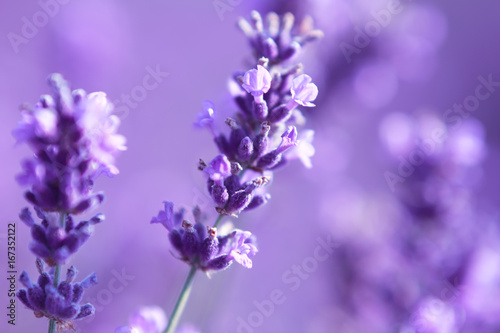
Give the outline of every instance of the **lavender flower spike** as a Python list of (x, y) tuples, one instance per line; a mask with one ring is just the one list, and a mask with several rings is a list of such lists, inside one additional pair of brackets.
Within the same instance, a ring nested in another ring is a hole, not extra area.
[(252, 69), (246, 72), (244, 76), (243, 75), (242, 86), (243, 88), (254, 97), (256, 103), (264, 103), (263, 94), (268, 92), (270, 88), (272, 78), (270, 74), (267, 69), (258, 64), (257, 69)]
[[(178, 258), (201, 270), (206, 272), (222, 270), (230, 266), (234, 260), (248, 268), (252, 266), (250, 258), (257, 253), (257, 248), (254, 243), (254, 239), (251, 233), (247, 231), (236, 230), (225, 236), (217, 236), (217, 228), (208, 228), (197, 222), (194, 224), (187, 220), (183, 220), (181, 226), (177, 225), (174, 229), (169, 230), (169, 239), (173, 247), (177, 251)], [(173, 215), (183, 218), (183, 212), (182, 211)], [(154, 220), (159, 218), (152, 218)]]
[(312, 81), (311, 76), (303, 74), (293, 79), (292, 84), (291, 92), (292, 98), (287, 104), (287, 109), (290, 110), (295, 109), (299, 105), (306, 107), (313, 107), (316, 105), (310, 102), (315, 100), (318, 94), (318, 89), (316, 85)]
[(84, 289), (96, 284), (97, 282), (95, 274), (90, 275), (81, 283), (72, 283), (77, 271), (73, 266), (68, 270), (66, 280), (58, 283), (57, 288), (53, 286), (53, 282), (54, 276), (43, 271), (43, 265), (38, 265), (40, 275), (37, 283), (33, 283), (30, 279), (27, 272), (23, 271), (20, 277), (20, 281), (27, 288), (18, 290), (17, 296), (26, 307), (33, 311), (36, 317), (45, 317), (55, 320), (58, 331), (69, 329), (74, 329), (72, 321), (85, 318), (94, 314), (95, 310), (92, 304), (88, 304), (80, 305), (83, 295)]
[(70, 213), (80, 213), (103, 200), (102, 194), (92, 194), (93, 181), (102, 171), (112, 175), (119, 173), (115, 163), (115, 158), (118, 152), (126, 149), (125, 138), (116, 132), (120, 122), (118, 117), (112, 114), (113, 106), (102, 92), (87, 94), (82, 90), (76, 90), (71, 93), (69, 86), (60, 74), (51, 74), (47, 80), (53, 91), (52, 96), (43, 95), (33, 109), (23, 111), (23, 119), (12, 133), (18, 142), (25, 142), (34, 150), (34, 156), (23, 161), (23, 173), (16, 177), (21, 185), (30, 187), (24, 196), (34, 205), (46, 211), (56, 211)]

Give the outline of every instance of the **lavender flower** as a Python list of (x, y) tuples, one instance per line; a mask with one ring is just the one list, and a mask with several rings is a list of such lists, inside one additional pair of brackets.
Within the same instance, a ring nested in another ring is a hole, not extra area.
[(23, 111), (23, 119), (13, 133), (18, 143), (25, 142), (35, 151), (34, 158), (23, 160), (23, 173), (17, 177), (19, 184), (31, 187), (26, 193), (27, 200), (44, 210), (80, 213), (103, 200), (102, 194), (92, 194), (93, 180), (103, 171), (109, 174), (117, 174), (118, 170), (115, 165), (115, 157), (118, 151), (126, 150), (124, 137), (116, 133), (119, 123), (119, 118), (112, 114), (113, 106), (102, 92), (87, 94), (82, 90), (71, 92), (67, 83), (60, 74), (53, 74), (47, 79), (53, 91), (53, 96), (43, 95), (33, 109)]
[(74, 329), (72, 321), (75, 320), (83, 319), (94, 314), (95, 310), (93, 306), (89, 303), (80, 306), (84, 290), (85, 289), (98, 283), (95, 274), (91, 274), (80, 283), (72, 283), (78, 272), (73, 266), (67, 270), (66, 279), (54, 286), (54, 275), (46, 273), (43, 268), (43, 264), (39, 262), (37, 266), (40, 274), (37, 283), (33, 283), (30, 279), (27, 272), (23, 271), (20, 277), (20, 281), (27, 288), (18, 290), (17, 296), (26, 307), (33, 311), (36, 317), (45, 317), (55, 320), (58, 331), (69, 329)]
[(34, 255), (42, 259), (51, 266), (64, 264), (69, 257), (73, 254), (88, 240), (92, 233), (93, 229), (93, 225), (100, 223), (104, 220), (104, 214), (98, 214), (87, 221), (81, 221), (76, 226), (71, 215), (66, 216), (65, 226), (63, 229), (59, 224), (58, 218), (55, 213), (45, 213), (37, 207), (35, 207), (38, 217), (42, 220), (41, 224), (36, 224), (28, 208), (24, 208), (20, 214), (20, 219), (31, 228), (31, 233), (33, 240), (29, 246)]
[[(33, 284), (24, 270), (19, 279), (27, 289), (21, 289), (17, 294), (23, 304), (35, 312), (36, 317), (49, 317), (49, 333), (62, 330), (73, 328), (72, 320), (84, 318), (94, 314), (94, 308), (91, 304), (79, 305), (84, 289), (98, 283), (94, 273), (80, 283), (71, 284), (77, 272), (74, 267), (69, 268), (65, 281), (60, 282), (61, 267), (91, 236), (94, 225), (104, 220), (104, 214), (97, 214), (89, 220), (75, 224), (72, 215), (87, 211), (93, 206), (103, 201), (104, 197), (103, 193), (93, 193), (94, 180), (102, 173), (112, 176), (118, 173), (115, 163), (115, 157), (118, 151), (125, 150), (125, 138), (116, 132), (120, 122), (117, 116), (112, 114), (113, 106), (102, 92), (87, 94), (82, 90), (70, 91), (68, 84), (59, 74), (53, 74), (47, 78), (54, 95), (43, 95), (35, 107), (23, 112), (23, 119), (12, 133), (18, 142), (26, 142), (34, 151), (34, 157), (22, 161), (23, 171), (17, 178), (19, 184), (30, 187), (25, 194), (26, 199), (33, 204), (38, 217), (42, 220), (40, 224), (36, 223), (28, 208), (23, 209), (20, 214), (20, 219), (31, 228), (32, 241), (29, 247), (36, 257), (39, 274), (38, 284)], [(50, 275), (44, 271), (43, 261), (54, 267)]]
[(226, 156), (222, 154), (218, 154), (208, 165), (208, 166), (203, 169), (204, 172), (208, 174), (211, 180), (215, 183), (219, 185), (223, 184), (225, 178), (229, 177), (231, 174), (231, 164)]
[(312, 81), (311, 77), (307, 75), (303, 74), (294, 79), (292, 82), (292, 86), (291, 91), (292, 97), (290, 101), (288, 102), (287, 107), (290, 111), (299, 105), (307, 107), (314, 107), (315, 105), (311, 102), (315, 100), (318, 94), (318, 89), (316, 85)]
[[(169, 232), (169, 239), (177, 257), (191, 266), (189, 273), (166, 332), (173, 333), (183, 310), (187, 296), (191, 289), (195, 272), (201, 270), (208, 273), (225, 269), (235, 261), (248, 269), (252, 267), (252, 258), (258, 251), (251, 232), (237, 229), (224, 236), (217, 236), (217, 227), (223, 216), (237, 216), (241, 213), (261, 206), (269, 201), (270, 195), (260, 189), (268, 183), (273, 170), (286, 164), (287, 160), (284, 153), (298, 144), (298, 126), (303, 126), (305, 118), (300, 116), (297, 106), (311, 107), (319, 92), (309, 76), (302, 75), (302, 64), (290, 65), (305, 43), (322, 35), (318, 30), (301, 31), (297, 34), (292, 33), (294, 17), (289, 12), (283, 16), (281, 26), (279, 16), (273, 12), (268, 15), (269, 27), (265, 30), (260, 13), (252, 11), (252, 25), (241, 18), (239, 25), (248, 37), (257, 59), (256, 67), (245, 72), (237, 71), (228, 85), (238, 108), (236, 116), (226, 118), (225, 123), (229, 129), (228, 135), (215, 131), (213, 125), (215, 120), (214, 103), (205, 103), (194, 124), (198, 128), (207, 128), (212, 132), (219, 154), (207, 164), (201, 159), (198, 167), (207, 177), (207, 188), (218, 216), (213, 227), (206, 227), (200, 222), (201, 211), (196, 207), (194, 211), (195, 222), (185, 219), (182, 211), (174, 214), (172, 203), (165, 201), (165, 208), (152, 218), (151, 223), (161, 223)], [(282, 141), (274, 148), (276, 141), (280, 136)], [(258, 173), (250, 177), (249, 172)]]
[(242, 88), (244, 89), (254, 97), (256, 103), (260, 103), (264, 102), (263, 98), (263, 94), (268, 92), (271, 86), (271, 82), (272, 78), (270, 74), (267, 69), (258, 64), (257, 69), (252, 69), (246, 72), (242, 80)]
[(183, 218), (183, 211), (179, 211), (176, 215), (171, 214), (173, 203), (165, 202), (165, 209), (159, 212), (157, 216), (152, 218), (151, 223), (160, 223), (164, 225), (169, 232), (169, 240), (176, 251), (179, 259), (185, 261), (201, 270), (206, 272), (222, 270), (230, 266), (234, 260), (235, 261), (248, 269), (252, 267), (251, 259), (258, 251), (253, 239), (251, 232), (247, 231), (235, 230), (229, 234), (224, 236), (217, 236), (217, 228), (204, 227), (201, 223), (197, 222), (194, 224), (189, 221), (184, 219), (179, 226), (179, 218)]

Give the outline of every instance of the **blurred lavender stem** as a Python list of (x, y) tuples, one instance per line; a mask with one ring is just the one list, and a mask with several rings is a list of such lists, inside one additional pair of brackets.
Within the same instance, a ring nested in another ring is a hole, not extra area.
[(223, 217), (222, 213), (221, 215), (220, 213), (219, 215), (215, 221), (213, 227), (216, 228), (217, 228)]
[[(61, 265), (57, 264), (55, 267), (53, 284), (55, 288), (57, 288), (59, 284), (60, 277), (61, 271)], [(66, 228), (66, 213), (64, 212), (60, 212), (59, 220), (59, 224), (63, 230)], [(56, 322), (54, 319), (50, 319), (49, 324), (49, 328), (48, 333), (55, 333), (56, 331)]]
[[(191, 291), (194, 279), (195, 274), (197, 269), (195, 265), (191, 265), (191, 268), (185, 282), (173, 311), (166, 330), (165, 329), (164, 333), (174, 333), (177, 326), (180, 318), (183, 312)], [(221, 219), (219, 218), (216, 220), (218, 221)]]
[[(191, 268), (185, 282), (179, 297), (173, 311), (168, 324), (167, 328), (164, 333), (174, 333), (181, 315), (182, 315), (184, 309), (190, 294), (192, 287), (194, 279), (195, 274), (197, 269), (195, 265), (191, 265)], [(216, 228), (221, 221), (224, 216), (220, 213), (214, 223), (214, 228)]]

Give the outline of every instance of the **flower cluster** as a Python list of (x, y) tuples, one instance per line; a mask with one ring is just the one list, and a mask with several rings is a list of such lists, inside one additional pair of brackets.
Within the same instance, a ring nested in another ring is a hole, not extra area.
[(30, 211), (28, 208), (24, 208), (20, 214), (20, 218), (27, 226), (31, 228), (31, 235), (33, 239), (29, 247), (32, 252), (51, 266), (64, 264), (68, 258), (78, 250), (90, 237), (93, 230), (92, 226), (101, 222), (104, 220), (104, 215), (100, 213), (96, 215), (87, 221), (82, 221), (75, 225), (72, 215), (65, 215), (64, 229), (60, 224), (55, 213), (47, 213), (35, 206), (35, 210), (38, 217), (43, 220), (40, 224), (36, 224)]
[(169, 239), (177, 257), (192, 267), (172, 316), (167, 332), (173, 333), (186, 302), (179, 301), (188, 295), (196, 270), (208, 272), (224, 270), (235, 261), (248, 269), (252, 267), (252, 258), (258, 251), (252, 232), (235, 229), (224, 236), (217, 236), (217, 226), (224, 216), (238, 216), (241, 212), (256, 208), (266, 203), (271, 197), (261, 188), (271, 180), (273, 171), (285, 165), (290, 158), (300, 158), (307, 167), (311, 166), (310, 157), (315, 153), (311, 143), (314, 133), (310, 130), (305, 131), (304, 147), (293, 154), (289, 154), (301, 144), (297, 127), (305, 125), (305, 118), (298, 107), (313, 107), (319, 91), (310, 76), (302, 73), (302, 64), (291, 64), (305, 43), (321, 36), (320, 32), (312, 29), (312, 21), (306, 20), (296, 32), (293, 28), (294, 18), (289, 12), (281, 18), (275, 13), (270, 13), (267, 17), (269, 25), (265, 30), (262, 18), (258, 12), (252, 11), (252, 23), (240, 19), (239, 25), (249, 39), (257, 60), (255, 67), (245, 72), (236, 72), (228, 84), (238, 110), (234, 116), (224, 119), (230, 134), (226, 134), (217, 130), (217, 114), (215, 104), (210, 101), (204, 101), (202, 110), (196, 116), (195, 128), (209, 130), (220, 153), (208, 163), (201, 159), (198, 168), (206, 176), (208, 192), (212, 199), (214, 208), (219, 215), (212, 227), (206, 226), (202, 222), (204, 214), (197, 208), (193, 209), (194, 223), (184, 218), (184, 210), (174, 213), (173, 204), (164, 200), (165, 208), (152, 218), (151, 223), (161, 223), (169, 232)]
[(197, 116), (195, 127), (209, 129), (221, 154), (215, 157), (208, 165), (201, 160), (199, 168), (208, 175), (207, 186), (218, 213), (226, 215), (235, 215), (244, 210), (257, 207), (267, 202), (270, 198), (270, 194), (256, 194), (255, 190), (265, 184), (269, 178), (260, 176), (241, 184), (245, 171), (252, 170), (261, 174), (267, 173), (285, 165), (290, 158), (300, 158), (307, 167), (311, 167), (310, 157), (314, 154), (314, 148), (311, 144), (314, 134), (313, 130), (304, 130), (303, 140), (299, 140), (297, 127), (305, 124), (305, 117), (296, 107), (312, 107), (319, 91), (309, 75), (301, 74), (303, 66), (290, 64), (291, 53), (297, 53), (303, 44), (320, 36), (319, 30), (312, 30), (309, 20), (307, 31), (299, 29), (298, 34), (292, 34), (293, 15), (289, 13), (283, 16), (281, 27), (279, 16), (273, 12), (268, 15), (269, 28), (264, 29), (261, 15), (254, 11), (252, 15), (252, 24), (241, 18), (239, 25), (248, 37), (258, 59), (257, 67), (248, 71), (236, 73), (230, 82), (230, 86), (238, 111), (234, 118), (226, 118), (225, 123), (230, 129), (229, 136), (217, 131), (215, 125), (216, 113), (214, 103), (206, 101), (201, 112)]
[(194, 224), (188, 220), (184, 219), (184, 209), (174, 213), (173, 203), (166, 201), (164, 203), (164, 209), (159, 212), (157, 216), (152, 218), (151, 223), (161, 223), (169, 232), (169, 240), (177, 252), (179, 259), (185, 261), (201, 270), (206, 272), (222, 270), (226, 268), (235, 261), (245, 267), (252, 268), (252, 263), (251, 258), (258, 252), (254, 239), (249, 231), (235, 230), (228, 235), (222, 236), (217, 236), (217, 228), (213, 227), (205, 227), (202, 223), (199, 209), (195, 208), (193, 212), (195, 219)]
[(82, 89), (71, 92), (67, 83), (60, 74), (53, 74), (47, 79), (53, 91), (53, 96), (43, 95), (33, 109), (23, 111), (22, 120), (13, 133), (18, 143), (25, 142), (34, 150), (34, 156), (23, 161), (23, 173), (17, 176), (19, 184), (31, 187), (25, 194), (28, 201), (44, 210), (72, 213), (80, 213), (103, 200), (102, 193), (92, 194), (93, 183), (96, 177), (104, 172), (110, 175), (117, 174), (118, 170), (114, 164), (116, 152), (126, 149), (124, 137), (116, 133), (120, 121), (118, 117), (112, 114), (113, 106), (102, 92), (87, 94)]
[(72, 320), (85, 318), (94, 314), (95, 310), (92, 304), (88, 304), (80, 305), (83, 295), (83, 290), (97, 284), (97, 278), (95, 274), (91, 274), (80, 283), (72, 283), (78, 272), (72, 265), (67, 271), (65, 280), (54, 285), (54, 273), (50, 274), (44, 271), (43, 262), (37, 259), (37, 267), (40, 274), (37, 283), (33, 283), (30, 279), (27, 272), (23, 271), (20, 277), (20, 281), (24, 285), (26, 289), (20, 289), (17, 294), (22, 303), (27, 307), (33, 311), (36, 317), (46, 317), (56, 321), (58, 331), (69, 329), (73, 329)]
[[(17, 176), (18, 183), (30, 187), (24, 196), (32, 204), (41, 223), (36, 223), (29, 209), (25, 207), (20, 214), (20, 218), (31, 230), (32, 241), (29, 248), (37, 258), (38, 269), (40, 274), (37, 284), (31, 282), (26, 272), (21, 275), (20, 280), (27, 289), (22, 289), (16, 294), (22, 302), (38, 316), (50, 318), (49, 331), (73, 329), (72, 320), (84, 318), (93, 314), (95, 310), (91, 304), (79, 305), (84, 289), (98, 282), (94, 273), (81, 283), (71, 284), (77, 272), (74, 267), (69, 268), (66, 280), (60, 282), (61, 267), (91, 236), (94, 225), (104, 221), (104, 214), (98, 214), (87, 221), (75, 223), (72, 214), (78, 214), (86, 211), (104, 199), (103, 193), (93, 193), (94, 180), (103, 172), (111, 176), (118, 173), (115, 163), (115, 156), (121, 150), (125, 150), (125, 138), (117, 133), (119, 118), (112, 114), (113, 106), (102, 92), (86, 94), (82, 89), (71, 92), (67, 83), (60, 74), (51, 74), (47, 80), (53, 91), (53, 95), (43, 95), (33, 109), (25, 109), (22, 115), (23, 119), (13, 133), (18, 143), (25, 142), (34, 150), (33, 157), (23, 161), (23, 173)], [(53, 268), (50, 275), (43, 270), (43, 261)]]

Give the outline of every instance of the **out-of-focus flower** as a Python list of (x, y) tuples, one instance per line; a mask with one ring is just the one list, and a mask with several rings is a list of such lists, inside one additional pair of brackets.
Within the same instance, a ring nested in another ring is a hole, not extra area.
[(160, 333), (164, 331), (167, 326), (168, 321), (166, 316), (164, 312), (160, 307), (156, 306), (147, 306), (139, 309), (132, 314), (129, 319), (129, 325), (120, 327), (115, 330), (115, 333)]
[(312, 143), (314, 139), (314, 130), (303, 130), (297, 141), (298, 143), (296, 147), (287, 152), (286, 157), (290, 160), (295, 158), (299, 158), (306, 168), (312, 168), (311, 158), (315, 153), (315, 149)]
[(12, 133), (18, 142), (26, 142), (35, 151), (34, 158), (23, 160), (23, 173), (16, 177), (21, 185), (31, 187), (26, 193), (26, 198), (33, 204), (44, 210), (74, 213), (81, 213), (97, 202), (102, 201), (102, 194), (96, 195), (92, 193), (93, 182), (97, 175), (103, 172), (114, 175), (118, 173), (115, 163), (115, 157), (118, 152), (125, 149), (125, 138), (117, 133), (119, 119), (112, 114), (113, 106), (102, 92), (87, 94), (82, 90), (71, 92), (67, 83), (60, 74), (53, 74), (47, 79), (53, 91), (53, 96), (43, 95), (33, 109), (23, 111), (23, 119)]

